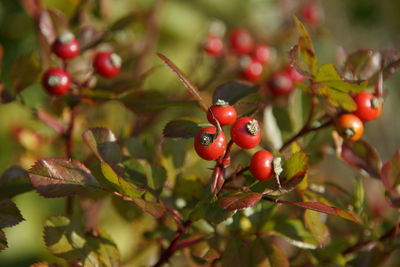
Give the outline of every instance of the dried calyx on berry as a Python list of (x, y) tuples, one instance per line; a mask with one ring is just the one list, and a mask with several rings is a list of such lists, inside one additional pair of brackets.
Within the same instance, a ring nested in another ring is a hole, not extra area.
[(204, 146), (208, 146), (213, 143), (215, 139), (218, 134), (213, 134), (205, 132), (205, 133), (202, 134), (199, 139), (200, 144), (202, 144)]
[(259, 125), (257, 120), (254, 119), (250, 121), (246, 124), (246, 129), (248, 132), (249, 133), (254, 136), (258, 134), (260, 130)]
[(214, 105), (219, 106), (225, 106), (229, 105), (229, 102), (226, 101), (221, 99), (217, 99), (217, 100), (214, 104)]

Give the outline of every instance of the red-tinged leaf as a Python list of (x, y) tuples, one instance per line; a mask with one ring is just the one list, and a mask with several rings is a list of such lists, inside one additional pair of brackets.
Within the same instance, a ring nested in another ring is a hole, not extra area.
[(141, 199), (137, 198), (139, 199), (134, 199), (132, 200), (142, 211), (147, 213), (156, 218), (160, 218), (164, 216), (167, 211), (167, 210), (166, 206), (160, 203), (146, 201), (146, 200)]
[(262, 196), (262, 194), (258, 193), (238, 193), (238, 194), (227, 196), (221, 197), (218, 201), (219, 206), (225, 209), (225, 210), (232, 211), (239, 210), (254, 206), (255, 205), (261, 200)]
[(163, 60), (166, 65), (175, 73), (186, 88), (197, 100), (201, 109), (203, 109), (203, 111), (207, 112), (208, 108), (200, 94), (199, 90), (197, 88), (185, 75), (171, 60), (164, 55), (157, 52), (157, 56), (162, 60)]
[(16, 225), (24, 220), (19, 210), (15, 204), (14, 202), (13, 202), (9, 199), (4, 199), (0, 200), (0, 229), (7, 227), (10, 227)]
[(100, 189), (100, 185), (93, 176), (90, 170), (79, 161), (65, 158), (45, 158), (36, 162), (34, 166), (29, 171), (29, 177), (32, 184), (39, 194), (45, 197), (63, 197), (86, 193), (91, 191), (94, 189)]
[(68, 23), (69, 24), (68, 20), (64, 13), (56, 9), (51, 9), (50, 7), (47, 11), (52, 21), (53, 26), (57, 35), (58, 36), (69, 29)]
[(231, 105), (235, 104), (237, 102), (248, 95), (252, 94), (257, 92), (257, 87), (259, 86), (254, 86), (253, 84), (236, 81), (230, 81), (218, 86), (214, 92), (213, 97), (213, 103), (215, 103), (219, 100), (223, 100)]
[(118, 163), (122, 161), (122, 155), (118, 144), (117, 139), (114, 134), (110, 129), (99, 127), (91, 128), (83, 133), (83, 139), (88, 146), (96, 156), (100, 160), (111, 164)]
[(293, 17), (295, 25), (299, 34), (300, 35), (296, 46), (293, 47), (290, 53), (295, 64), (299, 69), (300, 71), (307, 72), (307, 71), (304, 65), (307, 65), (308, 71), (311, 75), (316, 75), (318, 68), (318, 60), (315, 53), (312, 41), (306, 28), (296, 16)]
[(296, 202), (288, 201), (273, 199), (268, 199), (277, 203), (280, 203), (292, 205), (324, 213), (341, 217), (348, 220), (352, 221), (358, 224), (362, 224), (362, 223), (359, 218), (356, 217), (348, 212), (343, 210), (336, 207), (330, 206), (317, 202)]
[(35, 18), (38, 17), (42, 8), (41, 3), (41, 1), (24, 0), (20, 0), (21, 3), (24, 8), (26, 13), (31, 16)]
[(13, 166), (6, 170), (2, 175), (0, 179), (0, 198), (6, 197), (10, 198), (16, 195), (27, 192), (33, 189), (31, 184), (29, 180), (29, 177), (27, 172), (21, 168), (16, 166)]
[(176, 251), (184, 248), (186, 248), (193, 245), (203, 241), (206, 238), (203, 236), (194, 236), (184, 239), (178, 241), (172, 249)]
[(6, 236), (3, 230), (0, 230), (0, 251), (1, 251), (7, 248), (8, 246), (8, 244)]
[(390, 161), (388, 161), (384, 163), (381, 170), (380, 177), (387, 191), (389, 192), (391, 201), (393, 203), (397, 206), (398, 202), (399, 201), (395, 199), (400, 199), (399, 184), (400, 186), (400, 150), (397, 150), (395, 154)]
[(346, 163), (350, 166), (359, 170), (363, 173), (368, 175), (374, 178), (380, 178), (380, 171), (382, 163), (380, 158), (375, 148), (374, 148), (365, 141), (361, 140), (357, 142), (350, 143), (345, 141), (339, 150), (340, 152), (339, 157)]
[(85, 26), (80, 29), (76, 36), (81, 48), (81, 52), (83, 52), (98, 45), (99, 44), (107, 37), (107, 33), (99, 30), (92, 26)]
[(45, 111), (41, 109), (40, 108), (37, 112), (37, 116), (39, 120), (40, 120), (50, 127), (59, 134), (61, 134), (65, 133), (65, 127), (61, 122)]
[(310, 231), (320, 247), (322, 247), (328, 244), (331, 240), (330, 233), (328, 228), (321, 220), (319, 213), (315, 211), (307, 209), (304, 214), (304, 220), (307, 227)]

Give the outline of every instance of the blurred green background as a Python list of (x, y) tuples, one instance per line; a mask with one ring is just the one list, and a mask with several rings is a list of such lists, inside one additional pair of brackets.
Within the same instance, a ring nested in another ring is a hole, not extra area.
[[(280, 6), (301, 1), (281, 0), (166, 0), (161, 16), (161, 31), (156, 50), (165, 54), (184, 70), (188, 69), (194, 61), (194, 54), (206, 31), (211, 19), (217, 18), (227, 23), (228, 28), (239, 26), (251, 29), (259, 29), (267, 36), (274, 36), (283, 22), (290, 20), (290, 14), (282, 13)], [(317, 53), (322, 62), (335, 62), (336, 46), (341, 45), (348, 53), (361, 48), (384, 49), (398, 49), (400, 44), (400, 1), (386, 0), (325, 0), (317, 2), (323, 7), (325, 14), (324, 31), (316, 34), (315, 41)], [(0, 266), (27, 266), (32, 263), (43, 260), (58, 261), (46, 251), (42, 241), (42, 224), (46, 217), (60, 214), (64, 203), (64, 199), (44, 199), (33, 192), (18, 195), (14, 200), (26, 220), (15, 227), (5, 229), (9, 242), (9, 248), (0, 253)], [(38, 42), (32, 20), (17, 0), (0, 0), (0, 43), (4, 48), (1, 78), (7, 89), (11, 88), (10, 70), (12, 65), (19, 56), (38, 49)], [(19, 162), (27, 169), (36, 156), (59, 156), (60, 150), (45, 149), (36, 153), (26, 154), (26, 149), (12, 137), (12, 130), (16, 127), (27, 127), (50, 137), (55, 134), (49, 129), (33, 119), (30, 110), (15, 103), (0, 104), (0, 172)], [(384, 83), (389, 92), (389, 96), (385, 104), (381, 118), (368, 124), (364, 138), (375, 146), (383, 159), (388, 159), (400, 146), (400, 122), (398, 118), (400, 75), (396, 74)], [(121, 219), (110, 209), (104, 212), (112, 215), (102, 218), (102, 225), (114, 238), (124, 259), (135, 246), (130, 242), (140, 231), (140, 221), (133, 225)], [(343, 185), (348, 187), (352, 186), (355, 172), (340, 162), (333, 155), (320, 162), (313, 175), (327, 179), (340, 180)], [(108, 7), (108, 19), (110, 23), (138, 8), (142, 9), (154, 5), (152, 0), (102, 0), (102, 4)], [(135, 116), (116, 103), (109, 103), (101, 107), (106, 115), (96, 114), (99, 123), (118, 131), (116, 124), (120, 125), (133, 120)], [(183, 87), (165, 66), (156, 71), (146, 83), (146, 87), (173, 93), (185, 91)], [(49, 100), (37, 83), (24, 91), (23, 96), (28, 105), (32, 106)], [(367, 178), (366, 183), (368, 201), (374, 204), (383, 202), (383, 187), (377, 182)], [(79, 0), (45, 0), (44, 6), (58, 9), (70, 16)], [(126, 38), (141, 31), (134, 25), (115, 38)], [(165, 116), (161, 122), (148, 130), (145, 134), (160, 133), (162, 124), (169, 116)], [(160, 60), (153, 55), (151, 65), (160, 64)], [(287, 51), (293, 43), (288, 43), (281, 49)], [(115, 121), (114, 115), (123, 116), (119, 121)], [(154, 247), (148, 250), (158, 249)], [(111, 109), (114, 113), (109, 114)]]

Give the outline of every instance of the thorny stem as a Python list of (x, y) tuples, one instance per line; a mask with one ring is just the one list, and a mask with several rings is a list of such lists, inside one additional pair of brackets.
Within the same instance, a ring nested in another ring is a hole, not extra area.
[(188, 220), (182, 223), (182, 227), (178, 229), (174, 236), (170, 242), (169, 246), (167, 248), (161, 255), (159, 259), (155, 265), (152, 266), (154, 267), (159, 267), (168, 262), (169, 260), (179, 248), (177, 246), (178, 241), (185, 232), (188, 227), (192, 224), (192, 221)]

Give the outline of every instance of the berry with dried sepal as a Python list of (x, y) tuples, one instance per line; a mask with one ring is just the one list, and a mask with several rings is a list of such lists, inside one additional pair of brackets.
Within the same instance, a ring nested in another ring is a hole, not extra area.
[(235, 109), (233, 106), (229, 105), (229, 103), (223, 100), (218, 99), (218, 100), (215, 104), (210, 107), (207, 113), (207, 118), (209, 122), (215, 125), (216, 125), (215, 119), (216, 120), (217, 120), (221, 126), (229, 125), (233, 124), (236, 120), (237, 114)]
[(52, 52), (62, 59), (65, 60), (74, 58), (79, 55), (80, 48), (77, 40), (73, 34), (69, 32), (64, 32), (66, 33), (61, 34), (55, 41), (52, 46)]
[(246, 149), (250, 149), (256, 147), (260, 143), (261, 139), (261, 133), (260, 126), (257, 120), (249, 117), (241, 117), (233, 124), (230, 131), (233, 142), (239, 146)]
[(69, 74), (61, 68), (54, 67), (47, 70), (42, 77), (42, 84), (45, 89), (49, 94), (54, 95), (65, 95), (68, 91), (70, 87), (71, 83)]
[(361, 137), (363, 133), (364, 129), (364, 126), (362, 122), (356, 115), (349, 113), (345, 114), (343, 114), (338, 117), (335, 122), (338, 133), (345, 139), (352, 142), (358, 141)]
[(96, 54), (93, 62), (93, 66), (97, 73), (106, 78), (111, 78), (117, 75), (120, 71), (120, 69), (122, 62), (121, 58), (116, 53), (105, 51), (107, 52), (100, 52)]
[(196, 135), (194, 139), (194, 144), (195, 150), (200, 157), (206, 160), (216, 160), (224, 154), (226, 147), (226, 139), (224, 134), (221, 130), (217, 136), (217, 128), (214, 126), (209, 126), (200, 130)]

